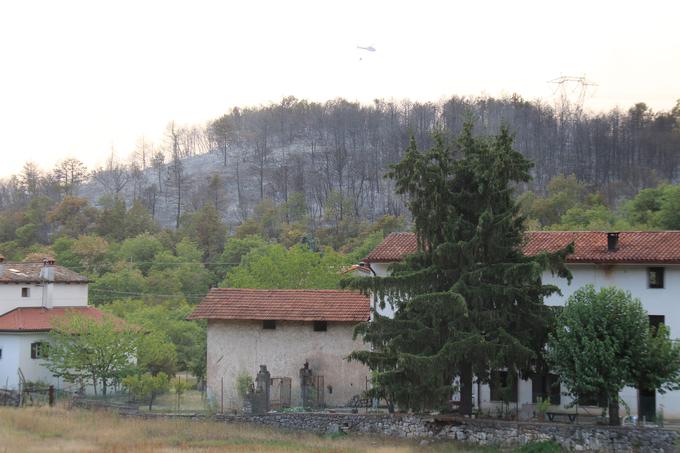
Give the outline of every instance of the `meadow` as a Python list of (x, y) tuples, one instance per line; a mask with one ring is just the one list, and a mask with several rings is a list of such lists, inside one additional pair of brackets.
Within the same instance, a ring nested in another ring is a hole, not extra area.
[(0, 452), (134, 452), (275, 452), (377, 452), (381, 453), (434, 452), (481, 452), (490, 453), (496, 450), (476, 448), (462, 444), (446, 442), (421, 445), (416, 441), (389, 439), (376, 436), (321, 436), (308, 433), (290, 432), (254, 425), (229, 424), (215, 421), (176, 419), (142, 419), (121, 416), (111, 412), (47, 407), (11, 408), (0, 407)]

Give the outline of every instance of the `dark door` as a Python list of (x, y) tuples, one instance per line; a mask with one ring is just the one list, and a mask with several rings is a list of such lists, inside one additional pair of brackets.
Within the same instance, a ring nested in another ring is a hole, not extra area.
[(655, 421), (656, 417), (656, 390), (639, 390), (639, 394), (640, 414), (646, 421)]

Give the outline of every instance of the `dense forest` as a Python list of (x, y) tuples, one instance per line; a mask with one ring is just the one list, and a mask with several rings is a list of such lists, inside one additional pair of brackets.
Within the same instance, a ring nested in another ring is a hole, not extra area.
[(29, 161), (20, 173), (0, 182), (0, 253), (11, 261), (35, 261), (52, 254), (59, 263), (90, 277), (90, 302), (166, 336), (176, 346), (179, 367), (200, 370), (205, 326), (183, 319), (212, 286), (275, 288), (337, 288), (344, 268), (362, 259), (387, 233), (411, 228), (409, 214), (384, 175), (391, 164), (400, 160), (412, 135), (420, 148), (431, 146), (433, 130), (440, 130), (451, 143), (467, 118), (475, 124), (475, 135), (493, 134), (505, 123), (515, 135), (514, 147), (534, 162), (532, 182), (519, 188), (527, 229), (680, 229), (680, 185), (675, 185), (680, 157), (680, 103), (670, 112), (652, 112), (642, 103), (625, 112), (615, 110), (595, 116), (514, 98), (451, 99), (440, 104), (378, 101), (368, 106), (337, 100), (322, 104), (286, 98), (279, 104), (234, 110), (202, 127), (168, 126), (165, 142), (156, 144), (142, 140), (130, 159), (124, 162), (111, 155), (103, 166), (91, 170), (71, 157), (46, 170)]

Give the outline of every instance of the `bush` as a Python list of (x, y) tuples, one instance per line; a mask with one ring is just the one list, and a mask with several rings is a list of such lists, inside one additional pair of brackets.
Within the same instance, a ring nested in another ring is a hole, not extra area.
[(235, 388), (236, 386), (236, 391), (241, 400), (245, 400), (247, 394), (253, 383), (252, 377), (245, 371), (241, 371), (238, 375), (236, 379)]

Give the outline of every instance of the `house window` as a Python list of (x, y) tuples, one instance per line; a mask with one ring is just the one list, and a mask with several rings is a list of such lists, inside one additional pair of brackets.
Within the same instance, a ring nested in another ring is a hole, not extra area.
[(316, 332), (323, 332), (327, 331), (327, 321), (314, 321), (313, 326), (313, 330)]
[(2, 348), (0, 348), (0, 361), (2, 358)]
[(537, 375), (532, 379), (532, 398), (535, 403), (539, 403), (544, 399), (548, 398), (551, 405), (560, 405), (561, 399), (559, 376), (549, 373)]
[(43, 359), (48, 357), (49, 345), (44, 342), (35, 342), (31, 344), (31, 359)]
[(664, 288), (664, 267), (652, 267), (648, 269), (648, 288)]
[(30, 288), (26, 287), (22, 287), (24, 288), (21, 288), (21, 297), (25, 298), (30, 297)]
[(596, 393), (592, 393), (588, 394), (584, 394), (578, 395), (578, 404), (582, 406), (594, 406), (604, 408), (608, 407), (608, 402), (604, 393), (600, 394)]
[(665, 316), (663, 315), (649, 315), (649, 324), (653, 329), (655, 335), (658, 331), (659, 327), (661, 324), (665, 324)]
[(274, 320), (263, 320), (262, 327), (263, 329), (268, 330), (275, 330), (276, 328), (276, 321)]
[(511, 374), (507, 371), (492, 371), (490, 384), (490, 397), (491, 401), (518, 402), (518, 389), (516, 376)]

